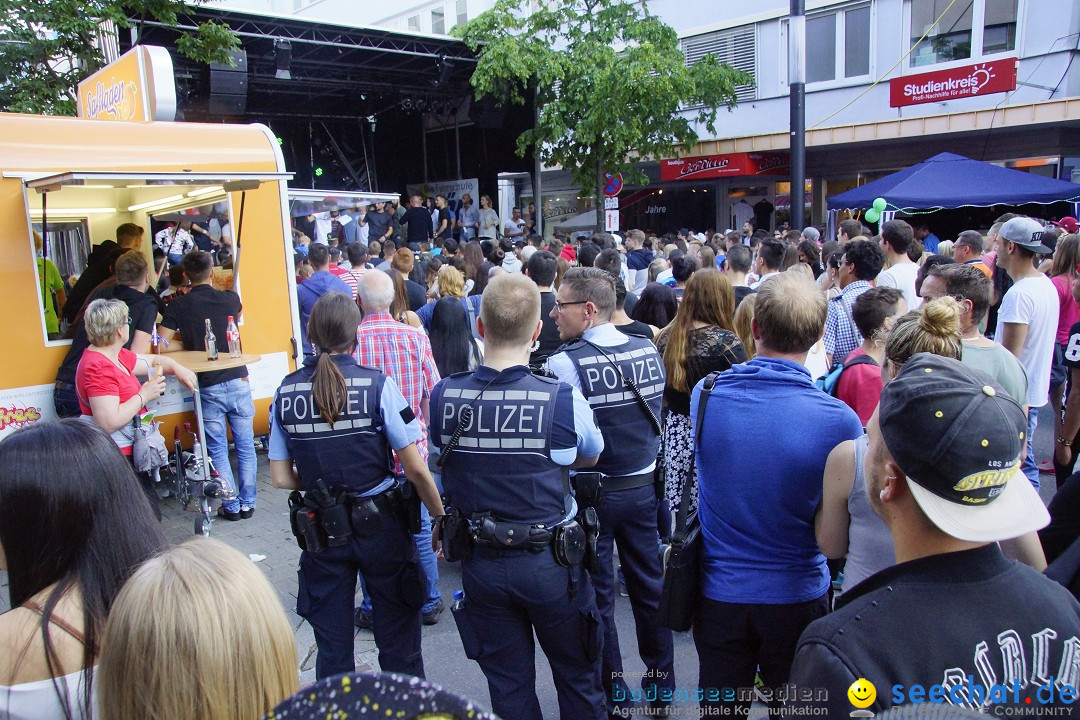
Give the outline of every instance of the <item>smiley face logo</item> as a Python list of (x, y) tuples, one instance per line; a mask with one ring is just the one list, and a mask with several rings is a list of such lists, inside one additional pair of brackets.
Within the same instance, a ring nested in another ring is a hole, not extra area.
[(854, 707), (864, 709), (873, 704), (876, 699), (876, 689), (874, 685), (864, 678), (858, 678), (849, 688), (847, 693), (849, 700)]

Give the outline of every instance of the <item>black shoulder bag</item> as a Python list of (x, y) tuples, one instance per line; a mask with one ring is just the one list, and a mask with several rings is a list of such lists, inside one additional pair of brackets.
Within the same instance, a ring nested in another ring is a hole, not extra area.
[(691, 629), (701, 592), (700, 583), (701, 530), (697, 511), (689, 512), (691, 494), (696, 484), (696, 453), (693, 449), (700, 437), (708, 399), (719, 373), (715, 372), (705, 377), (696, 419), (695, 436), (690, 463), (682, 488), (682, 493), (670, 545), (665, 555), (662, 593), (658, 610), (658, 624), (675, 631), (683, 632)]

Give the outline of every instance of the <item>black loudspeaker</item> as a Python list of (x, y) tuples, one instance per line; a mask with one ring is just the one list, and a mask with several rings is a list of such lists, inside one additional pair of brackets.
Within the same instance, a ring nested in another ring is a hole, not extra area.
[(473, 99), (468, 114), (469, 119), (482, 129), (500, 129), (504, 126), (506, 119), (506, 107), (500, 107), (495, 97), (490, 95), (486, 95), (479, 101)]
[(211, 115), (242, 115), (246, 110), (248, 86), (248, 67), (246, 50), (239, 49), (231, 52), (236, 65), (231, 67), (217, 63), (210, 63), (210, 90), (208, 110)]

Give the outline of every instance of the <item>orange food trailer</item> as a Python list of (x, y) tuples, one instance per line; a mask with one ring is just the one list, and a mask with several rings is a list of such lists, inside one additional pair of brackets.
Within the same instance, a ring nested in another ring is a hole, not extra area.
[[(0, 289), (4, 310), (4, 349), (0, 354), (0, 438), (16, 429), (54, 416), (52, 396), (55, 375), (71, 341), (51, 338), (46, 328), (45, 307), (53, 299), (42, 287), (33, 234), (44, 230), (44, 253), (66, 275), (77, 275), (91, 247), (115, 236), (115, 228), (124, 223), (136, 223), (145, 229), (142, 249), (153, 269), (151, 219), (213, 206), (214, 215), (227, 215), (233, 236), (235, 272), (231, 285), (241, 296), (244, 308), (240, 330), (244, 352), (262, 356), (249, 370), (256, 407), (255, 433), (268, 432), (268, 406), (282, 376), (295, 369), (300, 325), (295, 300), (295, 274), (288, 208), (287, 174), (276, 137), (265, 126), (155, 122), (106, 122), (90, 119), (0, 114), (0, 246), (5, 261), (0, 264)], [(170, 377), (166, 395), (152, 409), (163, 423), (162, 434), (170, 439), (175, 425), (192, 419), (193, 397)]]

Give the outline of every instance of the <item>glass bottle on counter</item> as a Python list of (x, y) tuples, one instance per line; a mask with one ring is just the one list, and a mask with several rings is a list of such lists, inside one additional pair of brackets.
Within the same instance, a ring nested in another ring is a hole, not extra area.
[(216, 337), (211, 326), (211, 322), (210, 319), (205, 319), (205, 345), (208, 361), (216, 361), (219, 355), (216, 343)]

